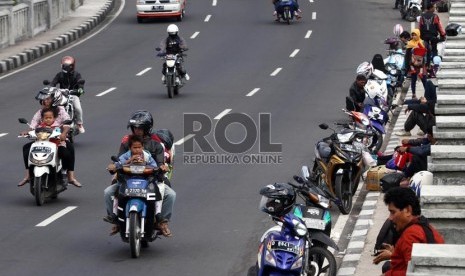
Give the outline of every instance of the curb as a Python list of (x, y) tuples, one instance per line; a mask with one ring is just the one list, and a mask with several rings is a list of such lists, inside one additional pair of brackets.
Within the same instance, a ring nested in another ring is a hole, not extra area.
[(109, 12), (113, 9), (116, 0), (108, 0), (100, 11), (94, 16), (93, 16), (78, 27), (61, 35), (50, 41), (42, 44), (33, 48), (28, 49), (16, 55), (0, 61), (0, 74), (3, 74), (7, 72), (18, 68), (26, 64), (34, 61), (65, 46), (89, 33), (92, 30), (104, 20)]

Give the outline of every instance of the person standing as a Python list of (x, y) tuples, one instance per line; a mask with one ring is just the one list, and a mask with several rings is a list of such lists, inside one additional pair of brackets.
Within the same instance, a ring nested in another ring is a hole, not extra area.
[[(419, 23), (419, 27), (421, 35), (421, 39), (425, 42), (428, 51), (426, 63), (427, 68), (430, 69), (431, 62), (433, 57), (438, 55), (437, 45), (439, 41), (445, 41), (446, 33), (443, 27), (439, 17), (435, 12), (436, 7), (434, 3), (428, 2), (426, 5), (426, 9), (424, 13), (420, 17)], [(440, 39), (437, 37), (440, 36)]]

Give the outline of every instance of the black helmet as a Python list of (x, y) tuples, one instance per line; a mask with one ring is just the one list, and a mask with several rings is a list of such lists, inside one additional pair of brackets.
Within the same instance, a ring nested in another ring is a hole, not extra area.
[(286, 183), (277, 183), (268, 185), (260, 190), (262, 197), (259, 208), (264, 212), (269, 214), (273, 216), (279, 217), (284, 215), (288, 213), (292, 208), (295, 203), (296, 199), (296, 195), (293, 187)]
[(171, 149), (174, 142), (174, 137), (170, 130), (166, 129), (158, 129), (160, 130), (156, 130), (155, 133), (161, 140), (167, 149), (169, 150)]
[(131, 128), (132, 132), (134, 132), (134, 127), (141, 128), (144, 130), (144, 134), (148, 134), (151, 133), (153, 125), (153, 118), (149, 111), (143, 110), (138, 110), (132, 114), (128, 122), (127, 128)]
[(75, 67), (75, 61), (74, 57), (70, 56), (64, 56), (61, 61), (61, 63), (62, 69), (64, 73), (71, 73), (74, 71)]

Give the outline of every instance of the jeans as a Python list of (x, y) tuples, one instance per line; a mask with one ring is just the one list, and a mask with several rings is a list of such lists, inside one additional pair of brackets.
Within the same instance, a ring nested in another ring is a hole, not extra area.
[[(418, 75), (419, 74), (415, 73), (411, 75), (411, 87), (412, 95), (416, 95), (416, 84), (418, 76)], [(426, 73), (421, 79), (421, 81), (424, 88), (426, 85)]]
[(76, 117), (74, 117), (77, 124), (83, 124), (83, 113), (80, 101), (80, 98), (74, 95), (69, 96), (72, 97), (73, 101), (74, 115)]
[[(162, 206), (161, 215), (162, 219), (170, 220), (172, 215), (174, 203), (176, 199), (176, 195), (175, 191), (165, 184), (160, 184), (164, 186), (164, 194)], [(113, 202), (112, 198), (119, 187), (119, 183), (115, 183), (107, 187), (104, 191), (104, 198), (106, 209), (107, 215), (113, 215)]]

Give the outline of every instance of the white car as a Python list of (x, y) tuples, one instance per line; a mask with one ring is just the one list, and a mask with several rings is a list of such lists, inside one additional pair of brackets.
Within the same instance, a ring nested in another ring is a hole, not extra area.
[(182, 21), (185, 11), (186, 0), (138, 0), (136, 5), (137, 9), (137, 19), (138, 23), (142, 23), (144, 18), (175, 18), (179, 21)]

